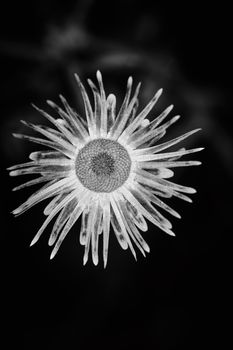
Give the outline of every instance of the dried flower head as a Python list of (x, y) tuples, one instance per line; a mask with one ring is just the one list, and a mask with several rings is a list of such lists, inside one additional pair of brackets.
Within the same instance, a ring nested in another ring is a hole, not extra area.
[(138, 230), (147, 231), (148, 227), (145, 218), (151, 222), (169, 235), (174, 235), (170, 221), (163, 216), (156, 208), (161, 208), (179, 219), (179, 214), (161, 200), (160, 197), (168, 198), (174, 196), (189, 202), (192, 200), (185, 194), (191, 194), (197, 192), (192, 188), (180, 185), (166, 180), (174, 175), (171, 168), (197, 165), (202, 164), (198, 161), (178, 161), (184, 155), (200, 151), (204, 148), (196, 148), (187, 150), (183, 148), (177, 151), (160, 153), (200, 130), (196, 129), (165, 143), (157, 143), (165, 134), (169, 126), (178, 120), (180, 116), (175, 116), (162, 125), (162, 123), (174, 106), (172, 105), (165, 109), (158, 117), (151, 121), (146, 118), (162, 94), (162, 88), (158, 91), (147, 105), (141, 112), (137, 114), (140, 83), (131, 98), (132, 78), (128, 79), (126, 94), (119, 111), (116, 116), (116, 97), (112, 94), (106, 97), (101, 74), (98, 70), (97, 77), (99, 88), (90, 79), (88, 81), (94, 96), (94, 107), (90, 102), (86, 91), (78, 76), (75, 74), (84, 102), (86, 119), (77, 114), (70, 106), (64, 97), (59, 96), (63, 105), (63, 109), (51, 101), (47, 101), (48, 105), (55, 109), (59, 116), (58, 120), (35, 106), (38, 111), (53, 124), (54, 128), (23, 122), (26, 126), (43, 135), (46, 139), (18, 134), (13, 135), (18, 138), (25, 139), (46, 146), (52, 149), (34, 152), (29, 155), (31, 161), (10, 167), (10, 176), (16, 176), (26, 174), (39, 174), (40, 176), (13, 189), (18, 190), (35, 184), (46, 183), (43, 187), (29, 197), (27, 201), (13, 211), (14, 215), (21, 214), (36, 204), (47, 198), (52, 198), (50, 202), (44, 209), (44, 214), (48, 216), (32, 241), (31, 245), (37, 242), (47, 225), (57, 215), (49, 240), (49, 245), (54, 247), (51, 254), (51, 259), (55, 256), (62, 242), (79, 217), (82, 216), (80, 235), (80, 243), (85, 247), (83, 263), (87, 262), (91, 246), (93, 264), (98, 265), (98, 250), (99, 238), (103, 235), (103, 251), (104, 267), (107, 263), (110, 223), (120, 245), (124, 250), (129, 247), (136, 260), (136, 255), (132, 241), (145, 257), (145, 252), (149, 252), (149, 247)]

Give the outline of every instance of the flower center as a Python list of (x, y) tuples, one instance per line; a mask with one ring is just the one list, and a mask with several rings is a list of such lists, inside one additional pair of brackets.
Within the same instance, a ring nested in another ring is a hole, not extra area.
[(131, 165), (131, 160), (126, 149), (117, 142), (115, 141), (100, 138), (91, 141), (82, 148), (79, 152), (76, 159), (75, 164), (76, 175), (83, 186), (94, 192), (111, 192), (122, 186), (129, 176)]

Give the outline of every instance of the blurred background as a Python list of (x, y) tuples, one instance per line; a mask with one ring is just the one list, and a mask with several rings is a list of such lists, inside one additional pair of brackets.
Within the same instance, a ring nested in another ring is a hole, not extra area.
[[(78, 0), (65, 1), (42, 0), (30, 2), (6, 2), (1, 5), (0, 30), (1, 148), (3, 162), (1, 172), (2, 193), (1, 197), (2, 283), (2, 318), (4, 325), (3, 334), (9, 334), (4, 349), (11, 349), (11, 342), (15, 340), (21, 349), (119, 349), (209, 349), (218, 342), (222, 347), (224, 323), (227, 307), (227, 244), (232, 228), (230, 199), (233, 175), (232, 153), (233, 149), (231, 108), (232, 92), (230, 45), (230, 10), (223, 5), (189, 2), (184, 5), (174, 2), (120, 0), (116, 1)], [(9, 213), (33, 192), (34, 188), (14, 193), (10, 189), (25, 181), (23, 177), (9, 178), (5, 168), (11, 165), (26, 161), (28, 154), (39, 147), (11, 137), (11, 132), (27, 132), (20, 119), (44, 124), (43, 118), (30, 105), (31, 101), (48, 111), (45, 101), (51, 99), (58, 103), (58, 96), (61, 92), (77, 110), (83, 113), (82, 101), (73, 76), (76, 71), (84, 81), (95, 76), (97, 69), (102, 71), (106, 92), (116, 94), (119, 107), (124, 95), (128, 76), (133, 75), (135, 84), (142, 80), (140, 106), (145, 105), (159, 87), (164, 87), (164, 92), (157, 106), (150, 115), (151, 119), (171, 103), (175, 105), (173, 112), (182, 116), (178, 123), (170, 128), (166, 140), (200, 126), (203, 130), (184, 143), (188, 147), (205, 146), (205, 151), (188, 158), (202, 160), (202, 167), (177, 169), (175, 181), (198, 189), (191, 204), (174, 199), (167, 201), (182, 215), (182, 220), (172, 219), (176, 238), (167, 236), (151, 225), (144, 235), (152, 250), (145, 260), (139, 253), (137, 264), (129, 252), (121, 250), (113, 234), (111, 235), (108, 266), (104, 271), (102, 262), (96, 268), (89, 262), (86, 267), (82, 266), (83, 247), (79, 245), (79, 222), (72, 230), (54, 261), (49, 261), (50, 249), (47, 244), (50, 225), (36, 246), (29, 249), (29, 244), (43, 221), (43, 203), (16, 219)]]

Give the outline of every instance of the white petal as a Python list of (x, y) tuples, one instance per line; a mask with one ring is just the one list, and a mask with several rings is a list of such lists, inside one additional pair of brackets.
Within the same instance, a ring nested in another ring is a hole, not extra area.
[(101, 119), (101, 114), (102, 106), (101, 97), (96, 86), (95, 85), (89, 78), (88, 81), (88, 82), (92, 90), (94, 97), (94, 113), (95, 131), (95, 135), (96, 137), (100, 137)]
[(21, 205), (16, 209), (13, 212), (14, 215), (17, 215), (21, 214), (36, 204), (49, 197), (55, 195), (65, 189), (71, 188), (76, 184), (76, 180), (70, 180), (66, 178), (61, 180), (60, 180), (48, 187), (43, 190), (39, 191), (39, 193), (35, 194), (29, 198), (26, 202)]
[(94, 219), (92, 231), (92, 259), (94, 264), (97, 265), (98, 263), (98, 246), (99, 234), (100, 226), (102, 218), (103, 212), (100, 203), (97, 203)]
[(114, 140), (117, 140), (119, 136), (122, 132), (125, 126), (129, 116), (129, 110), (127, 110), (129, 100), (131, 92), (132, 84), (132, 79), (133, 78), (129, 77), (127, 85), (127, 88), (125, 97), (119, 112), (115, 121), (108, 135), (108, 137)]
[(104, 266), (105, 268), (107, 264), (108, 254), (109, 237), (110, 229), (110, 205), (109, 201), (106, 201), (104, 206), (103, 217), (103, 252)]
[[(174, 234), (170, 229), (168, 224), (169, 223), (164, 221), (164, 224), (161, 223), (161, 220), (158, 221), (159, 218), (155, 213), (154, 211), (150, 206), (149, 211), (143, 207), (145, 203), (141, 204), (135, 196), (135, 189), (132, 189), (131, 187), (130, 191), (124, 187), (123, 187), (119, 189), (125, 198), (130, 202), (150, 221), (164, 231), (170, 235), (174, 236)], [(155, 217), (152, 215), (155, 214)], [(147, 207), (149, 207), (148, 205), (147, 203)]]
[(115, 95), (111, 94), (110, 94), (107, 99), (107, 129), (108, 133), (109, 131), (113, 125), (115, 121), (116, 117), (116, 99)]
[(70, 161), (69, 158), (66, 157), (61, 153), (57, 151), (45, 150), (41, 151), (37, 151), (30, 153), (29, 158), (34, 161), (51, 161), (52, 159), (58, 161), (66, 161), (64, 160)]
[(82, 216), (81, 228), (80, 233), (80, 244), (85, 246), (87, 242), (87, 231), (88, 221), (88, 217), (90, 213), (89, 212), (89, 208), (90, 207), (86, 206), (83, 211)]
[(76, 144), (74, 136), (74, 133), (71, 133), (65, 126), (60, 123), (59, 123), (58, 119), (55, 119), (47, 113), (41, 109), (36, 106), (37, 105), (32, 104), (33, 108), (35, 109), (48, 120), (54, 125), (55, 125), (60, 132), (65, 136), (66, 136), (67, 140), (71, 141), (72, 143), (74, 140), (74, 144)]
[[(121, 201), (120, 203), (122, 210), (122, 214), (124, 218), (125, 221), (124, 222), (127, 227), (127, 229), (131, 238), (133, 239), (135, 243), (145, 257), (144, 250), (147, 252), (150, 252), (150, 249), (148, 245), (143, 238), (134, 224), (132, 220), (132, 218), (127, 210), (127, 208), (125, 204), (125, 201)], [(127, 203), (129, 203), (128, 200)]]
[(139, 155), (141, 154), (145, 155), (146, 154), (153, 154), (168, 148), (184, 140), (185, 139), (198, 131), (202, 130), (199, 128), (186, 133), (185, 134), (174, 139), (156, 146), (144, 149), (137, 150), (136, 149), (134, 153)]
[(74, 157), (74, 154), (73, 149), (70, 148), (68, 149), (61, 144), (59, 144), (55, 142), (49, 141), (42, 139), (26, 135), (22, 134), (13, 133), (12, 135), (17, 138), (21, 139), (25, 139), (35, 143), (43, 145), (53, 149), (55, 149), (66, 155), (67, 157), (72, 158)]
[(142, 231), (144, 231), (144, 232), (148, 230), (148, 226), (142, 214), (138, 211), (136, 207), (133, 206), (133, 204), (126, 200), (126, 205), (127, 211), (128, 213), (131, 218), (132, 222)]
[(39, 183), (44, 182), (51, 180), (51, 179), (55, 177), (52, 175), (45, 175), (47, 176), (42, 176), (38, 178), (31, 180), (16, 187), (11, 190), (13, 191), (20, 190), (20, 189), (34, 185)]
[(78, 200), (77, 196), (70, 201), (70, 202), (65, 205), (57, 218), (53, 227), (52, 231), (50, 235), (49, 242), (48, 241), (49, 246), (52, 246), (55, 242), (62, 229), (64, 225), (69, 219), (72, 213), (77, 205)]
[[(124, 131), (124, 128), (129, 118), (131, 119), (131, 121), (135, 120), (134, 117), (134, 110), (137, 110), (138, 102), (138, 95), (140, 90), (141, 84), (140, 82), (137, 86), (134, 94), (133, 97), (130, 102), (127, 109), (126, 109), (124, 118), (123, 118), (119, 128), (118, 129), (117, 133), (114, 133), (114, 139), (118, 139), (119, 142), (124, 144), (127, 140), (127, 134), (125, 134), (125, 130), (129, 129), (128, 128), (132, 123), (128, 124)], [(119, 136), (120, 134), (120, 138)]]
[[(123, 196), (118, 192), (116, 191), (112, 193), (112, 197), (113, 196), (115, 200), (116, 208), (114, 208), (114, 210), (117, 216), (118, 220), (119, 223), (122, 228), (122, 232), (124, 232), (124, 235), (130, 249), (135, 259), (136, 260), (137, 260), (135, 251), (132, 245), (131, 241), (127, 232), (123, 218), (124, 217), (123, 214), (120, 204), (120, 198)], [(117, 213), (118, 210), (118, 215)]]
[(158, 206), (163, 209), (170, 213), (172, 215), (178, 218), (181, 218), (181, 216), (174, 210), (166, 204), (163, 201), (156, 197), (157, 196), (150, 191), (145, 188), (145, 186), (141, 186), (140, 184), (137, 184), (137, 186), (140, 190), (141, 192), (145, 193), (145, 194), (149, 201), (150, 201)]
[(77, 191), (73, 191), (64, 198), (53, 210), (49, 215), (33, 239), (30, 245), (31, 246), (35, 244), (38, 241), (44, 230), (57, 213), (70, 201), (77, 195)]
[(43, 212), (46, 216), (50, 214), (53, 210), (60, 202), (61, 201), (64, 199), (67, 194), (68, 193), (62, 193), (60, 194), (59, 194), (51, 200), (49, 204), (45, 207), (44, 212)]
[(157, 178), (168, 178), (173, 176), (175, 174), (169, 169), (163, 168), (159, 168), (155, 169), (155, 168), (152, 170), (146, 171), (142, 169), (138, 168), (135, 172), (137, 174), (143, 176), (145, 176), (145, 178), (150, 179), (156, 182)]
[(72, 115), (65, 112), (56, 104), (52, 101), (48, 100), (46, 101), (48, 105), (57, 111), (57, 112), (67, 124), (69, 127), (69, 128), (74, 134), (75, 135), (77, 134), (78, 137), (83, 137), (81, 138), (85, 139), (89, 137), (88, 131), (86, 129), (77, 117), (76, 118)]
[(194, 148), (196, 149), (183, 150), (175, 152), (171, 152), (162, 154), (154, 154), (142, 155), (136, 156), (138, 155), (133, 155), (133, 159), (137, 160), (138, 161), (145, 161), (160, 160), (171, 158), (169, 157), (179, 156), (179, 157), (184, 155), (198, 152), (204, 149), (205, 148)]
[[(85, 203), (86, 197), (84, 193), (84, 195), (79, 202), (71, 214), (62, 231), (54, 247), (50, 256), (50, 259), (54, 258), (57, 252), (66, 236), (69, 232), (72, 227), (78, 219), (80, 215), (81, 215), (85, 205)], [(88, 192), (86, 192), (86, 196), (87, 195)]]
[(87, 204), (89, 208), (88, 222), (87, 225), (87, 235), (85, 247), (83, 259), (83, 263), (84, 265), (86, 264), (88, 260), (88, 256), (90, 247), (90, 243), (92, 234), (93, 223), (95, 210), (96, 206), (96, 202), (92, 200), (89, 200), (89, 203)]
[(140, 161), (139, 163), (141, 168), (145, 169), (149, 169), (166, 168), (181, 167), (192, 166), (196, 166), (201, 164), (201, 162), (199, 161), (162, 161), (158, 162), (154, 161), (150, 162), (142, 162)]
[(171, 111), (173, 109), (174, 105), (171, 105), (165, 109), (160, 115), (151, 122), (151, 126), (154, 128), (156, 128), (168, 115)]
[(100, 71), (97, 71), (97, 78), (99, 85), (100, 89), (101, 103), (101, 113), (100, 130), (100, 134), (102, 137), (106, 137), (107, 133), (107, 110), (106, 97), (103, 84), (102, 76)]
[[(128, 248), (128, 244), (125, 235), (125, 230), (118, 210), (116, 205), (115, 200), (111, 194), (110, 198), (111, 208), (110, 212), (111, 224), (113, 228), (118, 241), (121, 247), (125, 250)], [(121, 226), (120, 224), (121, 222)]]
[(93, 137), (94, 135), (94, 117), (91, 105), (86, 91), (78, 75), (76, 74), (75, 73), (75, 77), (81, 91), (81, 92), (83, 98), (85, 109), (87, 121), (87, 124), (90, 136)]
[[(130, 134), (131, 135), (136, 128), (140, 125), (142, 121), (148, 114), (154, 106), (158, 100), (161, 95), (163, 90), (161, 89), (159, 89), (151, 100), (148, 104), (143, 110), (134, 120), (131, 125), (130, 125), (126, 128), (121, 136), (123, 138), (126, 134), (128, 139)], [(119, 138), (119, 141), (121, 141), (121, 138)]]

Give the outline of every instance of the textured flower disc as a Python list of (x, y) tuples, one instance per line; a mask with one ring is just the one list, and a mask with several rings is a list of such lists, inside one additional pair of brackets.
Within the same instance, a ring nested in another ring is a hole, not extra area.
[(32, 241), (31, 245), (37, 242), (49, 223), (56, 217), (48, 243), (53, 247), (51, 258), (56, 254), (66, 236), (81, 215), (80, 244), (84, 246), (83, 264), (87, 262), (90, 249), (93, 262), (97, 266), (99, 258), (99, 242), (102, 235), (104, 267), (107, 264), (110, 226), (123, 250), (129, 248), (136, 260), (135, 245), (143, 255), (151, 250), (140, 233), (148, 230), (147, 220), (169, 235), (174, 235), (170, 221), (157, 209), (159, 208), (178, 218), (179, 214), (162, 200), (174, 196), (189, 202), (192, 200), (186, 195), (197, 192), (192, 188), (166, 180), (173, 176), (172, 168), (202, 164), (194, 160), (178, 160), (183, 156), (200, 151), (203, 148), (186, 149), (182, 148), (177, 151), (160, 153), (175, 145), (201, 129), (196, 129), (174, 139), (160, 144), (157, 143), (166, 133), (168, 128), (180, 118), (176, 115), (165, 123), (163, 122), (173, 108), (172, 104), (156, 118), (151, 121), (146, 118), (160, 97), (162, 89), (158, 91), (144, 109), (137, 114), (140, 83), (131, 97), (133, 78), (128, 79), (125, 99), (116, 115), (116, 97), (112, 94), (106, 97), (101, 74), (98, 70), (97, 77), (99, 88), (88, 79), (94, 98), (93, 107), (79, 77), (75, 74), (84, 102), (86, 119), (78, 115), (69, 105), (64, 97), (60, 96), (63, 108), (50, 101), (46, 102), (60, 115), (57, 119), (35, 106), (34, 106), (54, 127), (41, 126), (22, 121), (25, 125), (43, 136), (42, 138), (20, 134), (13, 134), (16, 138), (25, 139), (50, 148), (46, 150), (34, 152), (29, 155), (30, 161), (9, 168), (11, 176), (38, 174), (38, 177), (14, 188), (16, 190), (42, 183), (46, 183), (21, 205), (13, 211), (13, 215), (19, 215), (45, 199), (51, 199), (44, 210), (46, 219)]
[(101, 139), (92, 140), (80, 150), (75, 161), (75, 168), (77, 176), (83, 186), (92, 191), (97, 192), (111, 192), (122, 186), (129, 176), (131, 164), (131, 160), (128, 153), (125, 148), (115, 141), (99, 138)]

